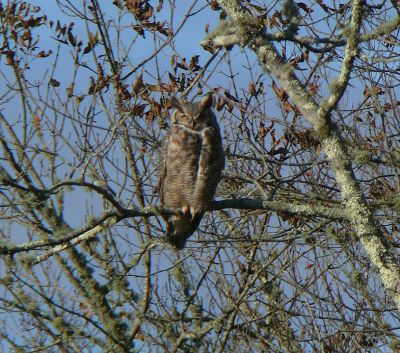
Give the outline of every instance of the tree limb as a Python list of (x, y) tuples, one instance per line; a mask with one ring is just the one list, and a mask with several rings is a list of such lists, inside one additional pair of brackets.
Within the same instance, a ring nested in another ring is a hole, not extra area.
[[(301, 111), (306, 119), (313, 125), (315, 132), (322, 142), (326, 154), (334, 172), (342, 193), (343, 204), (356, 233), (369, 257), (372, 263), (377, 269), (384, 286), (391, 291), (396, 305), (400, 310), (400, 269), (398, 261), (383, 233), (376, 222), (355, 178), (349, 155), (338, 128), (332, 119), (330, 113), (335, 108), (347, 85), (349, 77), (349, 70), (357, 54), (359, 30), (361, 25), (363, 0), (354, 0), (353, 5), (351, 27), (351, 33), (345, 49), (345, 57), (340, 75), (337, 84), (330, 98), (320, 107), (293, 72), (293, 68), (287, 65), (274, 46), (260, 34), (258, 37), (247, 36), (243, 43), (251, 48), (257, 55), (260, 63), (264, 69), (275, 76), (289, 95), (294, 103)], [(246, 24), (252, 23), (253, 19), (244, 12), (237, 0), (221, 0), (219, 3), (232, 19), (241, 33), (246, 33)]]
[[(7, 242), (0, 243), (0, 254), (5, 255), (13, 255), (19, 253), (51, 247), (46, 253), (37, 257), (34, 263), (42, 262), (51, 256), (68, 248), (75, 246), (84, 241), (91, 239), (101, 232), (107, 227), (111, 227), (124, 219), (136, 217), (146, 217), (165, 215), (180, 214), (181, 210), (172, 210), (162, 207), (156, 206), (149, 208), (137, 208), (125, 209), (121, 207), (117, 210), (104, 213), (89, 224), (79, 229), (69, 232), (65, 235), (43, 240), (28, 242), (20, 244), (14, 244)], [(240, 199), (234, 199), (214, 201), (208, 211), (213, 211), (226, 209), (249, 210), (260, 210), (279, 213), (279, 214), (303, 216), (304, 217), (321, 217), (333, 220), (347, 222), (348, 220), (344, 214), (343, 210), (339, 208), (320, 206), (312, 204), (302, 204), (288, 203), (280, 201), (266, 201), (261, 198), (244, 198)]]

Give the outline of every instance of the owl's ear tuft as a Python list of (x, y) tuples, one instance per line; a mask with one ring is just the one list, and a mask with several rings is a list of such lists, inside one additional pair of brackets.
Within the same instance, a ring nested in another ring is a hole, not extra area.
[(209, 93), (203, 97), (199, 104), (203, 111), (204, 108), (205, 109), (211, 108), (211, 107), (213, 103), (213, 96), (211, 92)]
[(170, 99), (170, 103), (171, 107), (181, 110), (180, 105), (181, 107), (181, 103), (179, 99), (180, 98), (177, 98), (174, 94)]

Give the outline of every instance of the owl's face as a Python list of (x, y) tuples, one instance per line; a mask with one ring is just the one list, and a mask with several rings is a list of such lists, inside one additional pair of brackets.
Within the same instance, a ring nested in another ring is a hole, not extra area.
[(171, 106), (176, 108), (171, 117), (171, 124), (177, 124), (182, 125), (189, 129), (194, 130), (199, 130), (211, 124), (211, 120), (210, 120), (213, 115), (210, 109), (212, 102), (212, 95), (210, 94), (205, 96), (202, 100), (196, 103), (187, 102), (179, 99), (174, 96), (171, 99)]

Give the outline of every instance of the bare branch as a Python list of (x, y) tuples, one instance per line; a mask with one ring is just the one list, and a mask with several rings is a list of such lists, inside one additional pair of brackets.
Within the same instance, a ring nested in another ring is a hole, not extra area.
[[(359, 238), (370, 258), (372, 264), (377, 268), (381, 279), (386, 288), (390, 290), (398, 308), (400, 311), (400, 294), (398, 290), (400, 283), (400, 270), (399, 263), (397, 258), (374, 219), (373, 215), (366, 202), (355, 179), (348, 154), (337, 126), (332, 120), (329, 114), (339, 100), (348, 81), (349, 70), (357, 53), (359, 28), (361, 24), (363, 0), (354, 0), (353, 5), (351, 33), (347, 46), (341, 78), (341, 83), (332, 96), (326, 108), (319, 109), (318, 105), (293, 72), (292, 68), (287, 66), (282, 58), (273, 46), (260, 36), (255, 38), (247, 38), (245, 43), (256, 52), (260, 62), (266, 70), (270, 72), (278, 79), (289, 95), (308, 121), (312, 124), (317, 135), (323, 143), (325, 152), (332, 165), (337, 181), (341, 188), (344, 207), (347, 211)], [(239, 2), (235, 0), (221, 0), (220, 3), (238, 27), (242, 23), (246, 23), (247, 16), (240, 6)], [(241, 31), (245, 32), (245, 28), (241, 27)]]

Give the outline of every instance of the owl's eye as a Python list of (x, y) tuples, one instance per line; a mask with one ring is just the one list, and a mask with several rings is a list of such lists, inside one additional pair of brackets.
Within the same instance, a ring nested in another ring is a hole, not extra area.
[(187, 118), (187, 116), (183, 113), (179, 113), (181, 119), (182, 118)]

